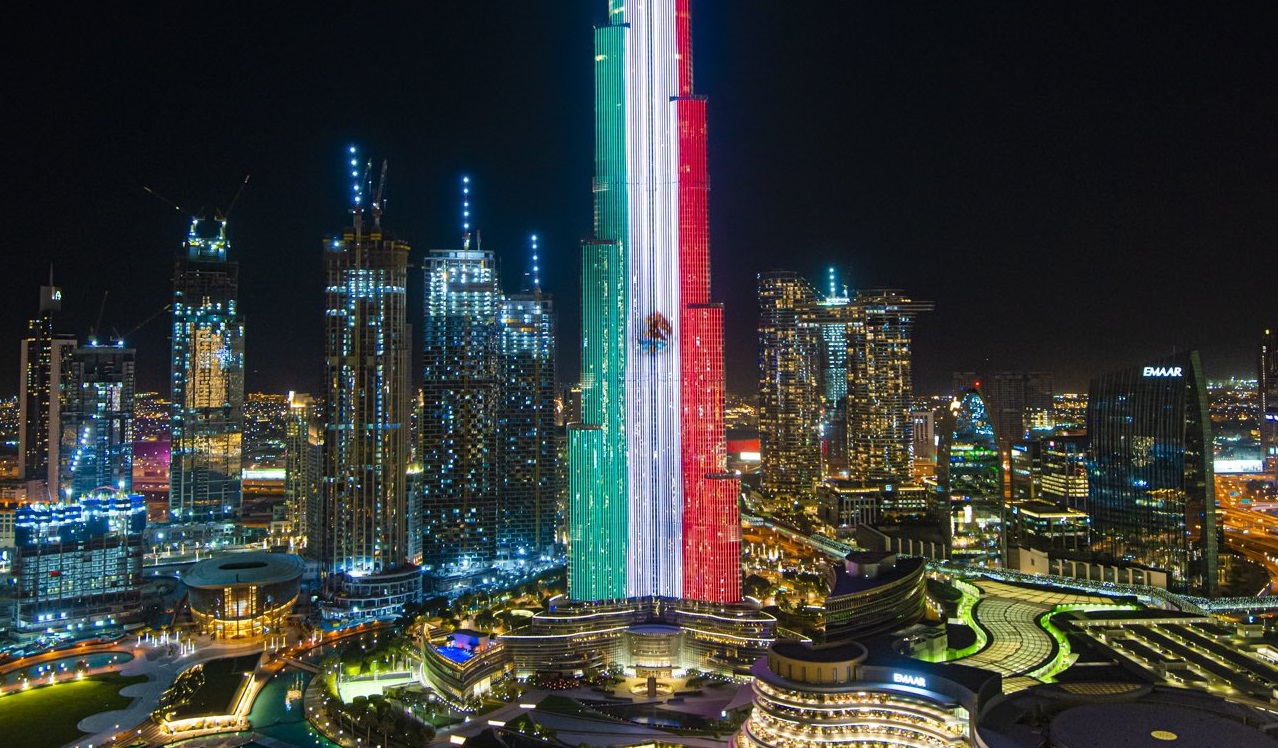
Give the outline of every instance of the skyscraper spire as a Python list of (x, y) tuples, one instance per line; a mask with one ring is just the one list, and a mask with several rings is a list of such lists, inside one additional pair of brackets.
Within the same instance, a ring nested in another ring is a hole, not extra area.
[(350, 145), (348, 149), (351, 183), (351, 191), (350, 196), (352, 213), (359, 213), (362, 209), (362, 190), (359, 169), (358, 151), (355, 145)]
[(468, 249), (470, 238), (471, 229), (470, 196), (470, 180), (469, 176), (462, 176), (462, 223), (464, 244)]
[(539, 259), (538, 250), (538, 238), (536, 234), (532, 234), (530, 239), (531, 251), (531, 279), (532, 291), (536, 294), (540, 293)]

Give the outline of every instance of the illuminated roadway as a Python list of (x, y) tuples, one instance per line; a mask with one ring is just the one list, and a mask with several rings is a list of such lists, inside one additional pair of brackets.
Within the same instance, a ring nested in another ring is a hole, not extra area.
[(1270, 576), (1270, 589), (1278, 589), (1278, 517), (1261, 512), (1223, 504), (1217, 510), (1217, 515), (1224, 532), (1227, 546), (1264, 567)]

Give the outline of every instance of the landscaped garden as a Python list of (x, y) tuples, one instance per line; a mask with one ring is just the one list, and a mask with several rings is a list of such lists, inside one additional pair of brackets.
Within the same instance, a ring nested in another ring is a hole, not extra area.
[(146, 676), (127, 677), (116, 674), (104, 674), (47, 686), (30, 688), (0, 698), (0, 735), (4, 735), (3, 745), (7, 748), (44, 748), (63, 745), (85, 735), (75, 726), (86, 717), (103, 712), (127, 708), (133, 699), (119, 695), (120, 690), (131, 684), (146, 681)]

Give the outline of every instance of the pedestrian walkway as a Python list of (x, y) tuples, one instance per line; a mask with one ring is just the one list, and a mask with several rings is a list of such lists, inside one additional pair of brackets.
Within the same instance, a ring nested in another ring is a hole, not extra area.
[(1047, 664), (1055, 654), (1055, 641), (1039, 624), (1038, 618), (1060, 604), (1114, 604), (1113, 598), (1072, 592), (1024, 587), (984, 579), (973, 582), (983, 593), (973, 610), (973, 622), (987, 632), (990, 642), (984, 649), (958, 662), (997, 672), (1004, 676), (1004, 692), (1013, 692), (1038, 681), (1023, 677)]

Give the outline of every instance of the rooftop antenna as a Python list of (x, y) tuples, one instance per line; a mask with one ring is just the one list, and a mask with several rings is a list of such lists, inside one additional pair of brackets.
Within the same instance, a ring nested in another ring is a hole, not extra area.
[(464, 175), (462, 178), (462, 215), (463, 239), (464, 249), (469, 249), (470, 241), (470, 207), (469, 196), (470, 190), (469, 185), (470, 181), (469, 177)]
[(532, 271), (532, 288), (535, 298), (540, 298), (539, 258), (538, 245), (538, 238), (536, 234), (531, 234), (531, 241)]
[(358, 151), (355, 145), (348, 146), (349, 167), (351, 179), (350, 210), (353, 217), (353, 226), (355, 230), (356, 243), (359, 243), (362, 230), (363, 208), (363, 189), (360, 176)]
[(836, 276), (835, 268), (832, 265), (828, 270), (828, 281), (829, 295), (832, 299), (837, 297)]

